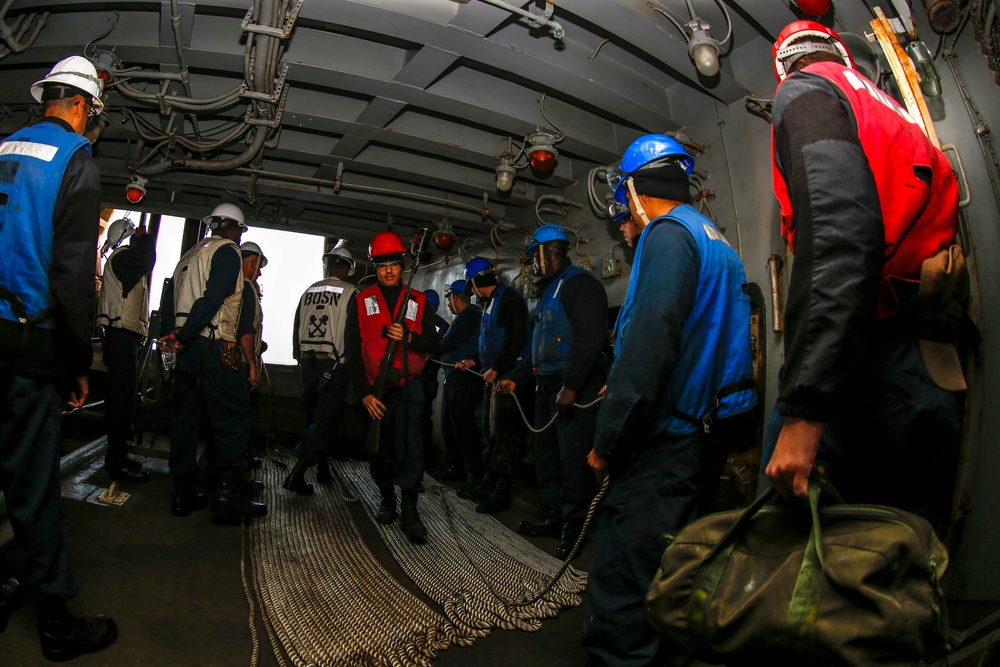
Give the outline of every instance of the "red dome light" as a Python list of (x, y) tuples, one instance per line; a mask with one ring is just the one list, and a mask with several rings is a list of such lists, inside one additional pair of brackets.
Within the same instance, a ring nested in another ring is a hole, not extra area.
[(553, 151), (539, 149), (530, 153), (529, 157), (530, 165), (535, 171), (544, 173), (553, 170), (557, 155)]
[(439, 232), (434, 236), (434, 240), (437, 246), (443, 249), (448, 249), (454, 244), (454, 235), (450, 232)]
[(793, 0), (802, 12), (810, 16), (817, 17), (823, 16), (831, 9), (831, 0)]
[(144, 198), (146, 191), (144, 187), (137, 183), (132, 183), (126, 187), (126, 197), (129, 202), (133, 204), (137, 204)]

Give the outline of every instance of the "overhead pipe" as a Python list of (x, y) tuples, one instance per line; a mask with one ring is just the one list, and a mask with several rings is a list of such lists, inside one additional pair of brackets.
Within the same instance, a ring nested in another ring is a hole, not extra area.
[[(31, 14), (26, 17), (19, 17), (12, 30), (6, 23), (5, 16), (13, 0), (8, 0), (0, 15), (0, 36), (6, 46), (0, 53), (0, 58), (12, 53), (19, 53), (24, 51), (34, 43), (42, 29), (46, 25), (50, 12), (45, 12), (41, 14)], [(28, 37), (22, 41), (23, 36), (30, 31)], [(12, 31), (17, 31), (16, 36)]]
[[(178, 0), (171, 0), (171, 21), (180, 76), (180, 80), (186, 94), (189, 98), (193, 97), (189, 74), (185, 59), (183, 54), (181, 30), (181, 21)], [(196, 137), (201, 138), (196, 115), (191, 114), (191, 118), (192, 128)]]
[[(429, 195), (375, 186), (369, 186), (349, 183), (341, 181), (339, 188), (377, 194), (394, 195), (404, 198), (408, 198), (431, 203), (442, 204), (450, 208), (456, 208), (481, 213), (481, 207), (467, 204)], [(336, 181), (332, 179), (324, 179), (246, 167), (241, 167), (235, 170), (239, 173), (243, 173), (292, 182), (296, 182), (334, 188)]]
[(530, 23), (531, 27), (537, 27), (546, 26), (550, 28), (553, 38), (560, 40), (565, 37), (565, 29), (557, 22), (551, 19), (553, 12), (554, 3), (549, 0), (546, 0), (548, 7), (541, 15), (534, 14), (519, 7), (500, 0), (480, 0), (510, 12), (530, 19)]
[(772, 328), (774, 332), (783, 332), (784, 327), (783, 322), (783, 314), (781, 300), (782, 270), (783, 262), (780, 256), (776, 254), (772, 254), (767, 261), (767, 265), (770, 281), (772, 316)]

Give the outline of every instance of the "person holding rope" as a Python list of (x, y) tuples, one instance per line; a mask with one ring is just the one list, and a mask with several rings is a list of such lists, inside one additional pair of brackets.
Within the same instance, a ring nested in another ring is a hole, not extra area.
[(710, 435), (720, 421), (747, 412), (756, 405), (750, 350), (750, 306), (743, 263), (711, 221), (691, 207), (688, 177), (694, 167), (694, 160), (676, 140), (656, 134), (640, 137), (626, 149), (620, 165), (621, 176), (615, 191), (617, 220), (630, 216), (640, 233), (627, 292), (616, 326), (615, 355), (588, 462), (597, 474), (609, 473), (607, 494), (597, 511), (582, 642), (592, 667), (661, 664), (660, 640), (644, 617), (644, 599), (666, 544), (666, 537), (704, 512), (726, 460), (725, 446)]
[(194, 489), (199, 470), (197, 446), (203, 410), (211, 425), (210, 478), (216, 482), (211, 507), (215, 523), (232, 524), (267, 515), (267, 505), (251, 501), (249, 494), (253, 490), (242, 475), (247, 444), (251, 435), (249, 392), (238, 343), (244, 334), (252, 331), (252, 309), (241, 309), (244, 282), (241, 252), (238, 243), (247, 227), (242, 210), (233, 203), (221, 203), (202, 222), (213, 232), (182, 255), (174, 270), (172, 284), (164, 291), (162, 319), (165, 335), (160, 339), (165, 348), (177, 352), (176, 380), (170, 424), (170, 472), (174, 476), (170, 512), (181, 518), (206, 506), (206, 498)]
[[(530, 325), (527, 307), (521, 294), (511, 287), (499, 284), (494, 264), (484, 257), (475, 257), (466, 264), (465, 271), (466, 279), (474, 294), (481, 299), (485, 299), (479, 337), (478, 360), (483, 370), (484, 390), (483, 413), (485, 449), (488, 468), (482, 479), (472, 485), (460, 488), (458, 496), (477, 501), (476, 512), (492, 514), (507, 510), (511, 505), (511, 490), (516, 469), (522, 455), (526, 426), (520, 415), (513, 396), (508, 393), (494, 393), (495, 384), (502, 375), (512, 370), (522, 358), (529, 354)], [(460, 370), (471, 369), (477, 365), (474, 357), (457, 362), (456, 367)]]
[[(562, 560), (568, 556), (581, 532), (590, 502), (596, 491), (595, 478), (587, 464), (587, 454), (592, 444), (598, 409), (574, 409), (574, 403), (585, 404), (595, 400), (603, 380), (599, 371), (599, 363), (607, 341), (607, 319), (608, 299), (605, 289), (592, 273), (571, 265), (568, 253), (570, 241), (564, 229), (556, 225), (542, 225), (535, 230), (526, 251), (539, 278), (536, 284), (540, 297), (534, 319), (531, 353), (499, 384), (498, 391), (512, 392), (535, 377), (535, 427), (544, 429), (535, 435), (535, 465), (540, 498), (546, 514), (541, 522), (521, 521), (517, 527), (519, 533), (531, 536), (561, 537), (555, 555)], [(542, 427), (558, 415), (551, 429)]]
[(475, 418), (475, 411), (481, 402), (481, 381), (471, 373), (458, 371), (453, 365), (457, 362), (473, 356), (478, 348), (478, 337), (483, 312), (471, 302), (471, 289), (465, 279), (455, 281), (448, 285), (445, 294), (449, 309), (455, 316), (453, 322), (439, 344), (437, 356), (444, 370), (444, 394), (442, 404), (442, 433), (450, 467), (440, 479), (467, 482), (469, 474), (476, 481), (481, 480), (486, 471), (483, 455), (481, 434)]
[[(423, 292), (407, 289), (405, 295), (402, 277), (406, 249), (398, 235), (383, 231), (374, 237), (369, 246), (369, 258), (375, 265), (378, 282), (353, 295), (348, 309), (345, 339), (348, 372), (363, 405), (373, 420), (381, 420), (377, 453), (371, 457), (370, 472), (381, 493), (381, 503), (376, 513), (376, 521), (390, 525), (399, 515), (402, 531), (410, 542), (419, 543), (426, 539), (427, 531), (418, 513), (418, 497), (423, 490), (424, 462), (420, 422), (425, 396), (421, 376), (428, 354), (436, 351), (438, 340), (432, 311)], [(385, 397), (381, 399), (373, 393), (390, 340), (397, 343), (387, 370)], [(396, 484), (402, 490), (402, 501), (397, 515)]]

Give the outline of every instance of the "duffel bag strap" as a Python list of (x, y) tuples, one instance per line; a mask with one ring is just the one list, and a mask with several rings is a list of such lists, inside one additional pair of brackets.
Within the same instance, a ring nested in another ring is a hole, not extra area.
[[(799, 649), (802, 655), (811, 655), (814, 641), (816, 614), (821, 598), (823, 579), (823, 560), (819, 511), (819, 499), (822, 491), (835, 504), (843, 502), (839, 494), (828, 479), (814, 469), (810, 477), (809, 488), (809, 503), (812, 520), (810, 535), (805, 548), (802, 565), (798, 574), (786, 616), (788, 625), (800, 639)], [(693, 643), (706, 636), (706, 619), (709, 608), (736, 543), (746, 531), (753, 516), (776, 496), (776, 492), (772, 487), (746, 509), (708, 554), (693, 581), (690, 612), (690, 637)]]

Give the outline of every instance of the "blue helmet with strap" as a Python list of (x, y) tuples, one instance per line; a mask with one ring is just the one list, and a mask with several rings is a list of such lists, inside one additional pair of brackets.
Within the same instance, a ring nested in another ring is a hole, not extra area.
[(437, 291), (432, 289), (428, 289), (424, 291), (427, 302), (433, 312), (437, 312), (439, 308), (440, 304), (440, 297)]
[(619, 206), (611, 205), (612, 220), (618, 221), (629, 215), (628, 205), (626, 196), (628, 179), (636, 172), (645, 169), (652, 169), (671, 164), (678, 164), (689, 176), (694, 170), (694, 159), (678, 141), (662, 134), (651, 134), (640, 137), (631, 143), (624, 153), (619, 168), (620, 177), (615, 189), (614, 198)]
[(483, 257), (477, 256), (468, 261), (465, 267), (465, 277), (466, 281), (472, 280), (476, 276), (488, 270), (494, 270), (494, 263)]
[(446, 287), (445, 294), (446, 297), (452, 294), (459, 294), (468, 296), (472, 293), (469, 289), (467, 281), (461, 279), (453, 282)]
[(569, 238), (564, 228), (558, 225), (550, 224), (546, 224), (535, 229), (532, 235), (532, 239), (526, 248), (526, 254), (531, 256), (536, 248), (545, 243), (553, 241), (563, 241), (569, 244)]

